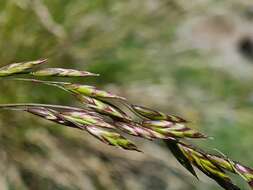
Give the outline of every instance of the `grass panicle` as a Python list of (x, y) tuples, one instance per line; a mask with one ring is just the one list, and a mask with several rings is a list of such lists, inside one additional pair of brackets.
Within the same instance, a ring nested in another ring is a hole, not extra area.
[[(143, 138), (149, 140), (161, 140), (166, 143), (171, 152), (182, 166), (186, 168), (193, 176), (198, 177), (193, 167), (194, 166), (218, 183), (222, 187), (226, 190), (237, 190), (241, 189), (234, 184), (228, 175), (228, 172), (236, 174), (240, 176), (248, 183), (250, 188), (253, 189), (253, 169), (230, 159), (223, 155), (219, 156), (208, 153), (184, 142), (185, 139), (195, 139), (197, 138), (204, 139), (208, 137), (192, 128), (187, 127), (187, 121), (181, 117), (171, 114), (167, 114), (142, 106), (130, 104), (125, 98), (97, 88), (93, 86), (65, 82), (47, 81), (23, 78), (24, 79), (14, 79), (12, 80), (28, 81), (36, 83), (40, 83), (63, 89), (71, 94), (84, 105), (84, 108), (80, 108), (68, 106), (29, 103), (17, 104), (4, 104), (0, 105), (0, 109), (7, 109), (27, 112), (58, 124), (86, 131), (90, 134), (104, 143), (110, 145), (123, 149), (128, 150), (140, 151), (136, 145), (119, 133), (119, 131), (137, 137)], [(98, 74), (91, 73), (87, 71), (80, 71), (71, 69), (53, 68), (49, 68), (31, 71), (36, 66), (46, 62), (46, 60), (35, 61), (11, 64), (4, 67), (0, 68), (0, 76), (5, 77), (20, 74), (27, 74), (28, 76), (75, 77), (98, 76)], [(117, 100), (117, 103), (127, 106), (136, 117), (134, 117), (122, 111), (115, 102), (110, 100)]]

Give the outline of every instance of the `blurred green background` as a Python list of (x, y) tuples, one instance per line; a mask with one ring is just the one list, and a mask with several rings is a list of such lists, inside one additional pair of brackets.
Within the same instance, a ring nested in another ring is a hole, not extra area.
[[(212, 152), (215, 147), (231, 158), (253, 167), (252, 141), (253, 129), (253, 4), (252, 0), (222, 0), (218, 1), (206, 0), (187, 1), (183, 0), (61, 0), (0, 0), (0, 66), (15, 62), (26, 61), (42, 58), (49, 58), (49, 66), (87, 70), (101, 74), (100, 78), (92, 79), (71, 80), (95, 85), (126, 97), (133, 103), (149, 106), (165, 112), (177, 114), (193, 121), (190, 126), (211, 135), (215, 140), (199, 141), (193, 143)], [(216, 190), (221, 189), (214, 182), (202, 175), (199, 182), (188, 174), (174, 159), (163, 144), (134, 139), (145, 154), (123, 151), (103, 144), (86, 134), (77, 130), (64, 128), (27, 114), (16, 112), (2, 111), (0, 115), (0, 190), (107, 190)], [(30, 102), (75, 105), (80, 105), (64, 92), (55, 88), (20, 82), (5, 81), (1, 80), (0, 103)], [(244, 190), (249, 187), (236, 176), (235, 180)]]

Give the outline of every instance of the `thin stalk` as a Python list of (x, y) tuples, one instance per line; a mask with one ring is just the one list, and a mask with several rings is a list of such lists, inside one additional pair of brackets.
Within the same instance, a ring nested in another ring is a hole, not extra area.
[(59, 109), (72, 110), (79, 111), (83, 111), (86, 109), (79, 108), (68, 106), (57, 105), (45, 104), (29, 103), (18, 103), (16, 104), (0, 104), (0, 109), (10, 108), (21, 107), (43, 107), (52, 108)]
[(22, 81), (34, 82), (38, 83), (49, 84), (53, 85), (54, 83), (54, 85), (61, 84), (70, 84), (69, 82), (65, 82), (51, 81), (47, 81), (34, 79), (26, 78), (8, 78), (3, 80), (7, 80)]
[(39, 80), (35, 79), (19, 78), (11, 78), (9, 79), (5, 79), (8, 80), (20, 81), (31, 82), (39, 83), (50, 86), (54, 86), (63, 90), (69, 93), (68, 89), (67, 91), (63, 86), (60, 85), (67, 84), (72, 84), (68, 82), (49, 81)]

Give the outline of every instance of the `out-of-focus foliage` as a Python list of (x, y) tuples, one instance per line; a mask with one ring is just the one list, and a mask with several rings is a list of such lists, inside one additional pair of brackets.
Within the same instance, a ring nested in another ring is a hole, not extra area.
[[(214, 137), (216, 141), (198, 142), (211, 148), (216, 147), (230, 157), (249, 166), (253, 166), (252, 144), (253, 124), (253, 89), (252, 40), (253, 36), (251, 26), (253, 14), (251, 0), (198, 1), (168, 0), (129, 1), (77, 0), (0, 0), (0, 54), (1, 66), (14, 62), (50, 57), (50, 66), (88, 70), (102, 75), (97, 79), (83, 80), (83, 83), (94, 83), (129, 98), (135, 103), (157, 108), (168, 113), (178, 114), (193, 122), (192, 128), (198, 127), (207, 134)], [(3, 112), (0, 116), (0, 172), (0, 189), (159, 189), (170, 189), (175, 190), (184, 189), (220, 189), (207, 179), (200, 176), (201, 182), (193, 181), (168, 153), (166, 148), (159, 145), (154, 145), (140, 140), (139, 144), (146, 154), (122, 152), (109, 148), (74, 130), (64, 130), (48, 122), (38, 121), (33, 117), (17, 113)], [(1, 103), (18, 102), (62, 103), (73, 104), (73, 99), (62, 92), (49, 87), (1, 81)]]

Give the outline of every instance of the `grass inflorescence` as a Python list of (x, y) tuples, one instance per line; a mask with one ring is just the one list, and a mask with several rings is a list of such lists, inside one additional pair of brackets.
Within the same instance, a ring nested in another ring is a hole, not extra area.
[[(77, 100), (81, 102), (85, 107), (81, 108), (62, 105), (41, 104), (35, 103), (11, 104), (1, 104), (0, 108), (27, 112), (40, 117), (57, 123), (64, 126), (75, 128), (86, 131), (93, 136), (102, 142), (122, 149), (142, 152), (134, 143), (127, 138), (121, 135), (120, 131), (133, 136), (151, 140), (160, 140), (164, 141), (178, 161), (192, 174), (197, 177), (194, 166), (218, 183), (222, 187), (227, 190), (239, 190), (240, 188), (235, 185), (227, 174), (228, 172), (237, 174), (243, 178), (253, 190), (253, 169), (229, 158), (222, 154), (216, 155), (208, 153), (190, 144), (184, 142), (185, 139), (206, 139), (208, 136), (187, 126), (188, 121), (181, 117), (171, 114), (167, 114), (142, 106), (132, 104), (125, 98), (97, 88), (96, 87), (82, 84), (77, 84), (66, 82), (46, 81), (28, 78), (15, 78), (12, 80), (18, 80), (39, 83), (63, 89)], [(0, 77), (11, 77), (20, 74), (29, 76), (50, 77), (96, 77), (100, 75), (86, 71), (81, 71), (70, 69), (54, 68), (36, 69), (38, 65), (44, 64), (47, 60), (36, 60), (31, 62), (14, 63), (0, 68)], [(137, 120), (132, 117), (121, 109), (118, 104), (125, 105), (135, 115), (140, 118)], [(117, 100), (117, 105), (113, 100)]]

